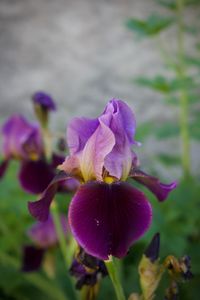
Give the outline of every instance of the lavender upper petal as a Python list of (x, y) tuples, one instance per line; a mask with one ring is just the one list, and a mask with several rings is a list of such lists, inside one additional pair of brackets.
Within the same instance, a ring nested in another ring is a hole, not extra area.
[(115, 144), (115, 138), (113, 132), (104, 123), (100, 122), (100, 123), (96, 130), (93, 134), (88, 140), (82, 152), (82, 154), (80, 158), (80, 167), (84, 180), (87, 181), (93, 179), (102, 180), (102, 174), (104, 165), (105, 157), (110, 153), (112, 149)]
[(111, 152), (106, 156), (105, 161), (105, 167), (111, 176), (115, 176), (119, 179), (125, 180), (127, 177), (130, 171), (132, 163), (132, 158), (133, 154), (132, 153), (131, 146), (134, 142), (134, 137), (136, 124), (134, 116), (131, 110), (126, 103), (120, 100), (112, 99), (108, 104), (103, 114), (99, 119), (105, 123), (110, 128), (113, 133), (115, 137), (115, 144)]
[(72, 232), (75, 238), (82, 248), (89, 254), (104, 260), (108, 259), (109, 254), (120, 258), (126, 255), (128, 250), (132, 243), (140, 237), (148, 228), (151, 222), (151, 207), (149, 203), (146, 199), (143, 193), (125, 183), (114, 183), (109, 185), (104, 183), (96, 182), (90, 182), (80, 187), (80, 188), (72, 200), (69, 209), (69, 223)]
[(110, 127), (115, 133), (115, 127), (116, 125), (121, 127), (126, 134), (130, 143), (134, 144), (134, 137), (136, 128), (136, 124), (135, 117), (131, 109), (130, 108), (124, 101), (116, 99), (111, 99), (113, 100), (110, 100), (105, 109), (103, 114), (111, 114), (115, 121), (114, 124), (112, 119)]
[(71, 155), (75, 154), (83, 149), (85, 145), (88, 140), (98, 127), (99, 123), (98, 119), (78, 118), (74, 118), (69, 124), (67, 131), (67, 142), (70, 152)]

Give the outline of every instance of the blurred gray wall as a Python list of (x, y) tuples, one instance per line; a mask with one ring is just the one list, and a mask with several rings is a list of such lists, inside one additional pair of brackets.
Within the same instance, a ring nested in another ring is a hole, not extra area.
[[(124, 25), (127, 18), (132, 16), (139, 17), (144, 17), (150, 13), (159, 9), (153, 0), (38, 0), (0, 0), (0, 121), (3, 121), (6, 117), (14, 112), (19, 112), (33, 118), (30, 95), (37, 90), (43, 90), (49, 92), (55, 99), (58, 105), (58, 112), (52, 118), (53, 126), (60, 130), (64, 131), (67, 123), (73, 116), (83, 115), (93, 117), (100, 113), (108, 100), (113, 97), (119, 98), (128, 102), (135, 111), (138, 123), (150, 119), (177, 118), (177, 112), (163, 107), (160, 95), (132, 84), (130, 79), (141, 74), (152, 75), (162, 71), (162, 65), (159, 60), (159, 54), (151, 40), (137, 42)], [(174, 148), (178, 149), (175, 141), (158, 143), (151, 139), (144, 144), (143, 153), (149, 163), (159, 147), (173, 152)], [(197, 145), (193, 145), (192, 152), (194, 157), (198, 150)], [(176, 176), (177, 170), (173, 170)]]

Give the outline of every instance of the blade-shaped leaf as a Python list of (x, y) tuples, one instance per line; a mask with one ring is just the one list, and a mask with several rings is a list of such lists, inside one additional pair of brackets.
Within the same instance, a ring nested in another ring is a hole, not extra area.
[(198, 113), (197, 116), (194, 120), (191, 121), (190, 126), (190, 134), (191, 138), (192, 138), (199, 141), (200, 139), (200, 118)]
[(179, 135), (180, 134), (180, 130), (178, 125), (173, 123), (165, 122), (166, 123), (159, 124), (159, 125), (154, 131), (155, 136), (159, 139), (163, 139), (175, 137)]
[(176, 2), (173, 0), (157, 0), (156, 2), (168, 9), (173, 10), (173, 11), (176, 10), (177, 6)]
[(146, 87), (165, 94), (177, 91), (182, 88), (186, 89), (190, 89), (195, 87), (196, 85), (196, 83), (192, 77), (188, 77), (183, 80), (180, 80), (176, 78), (172, 79), (169, 79), (161, 75), (154, 76), (156, 77), (151, 78), (143, 76), (138, 77), (133, 81), (135, 82), (139, 85), (144, 86)]
[(188, 55), (185, 59), (185, 61), (188, 65), (195, 66), (199, 68), (200, 66), (200, 58), (189, 56)]
[(174, 21), (174, 19), (170, 17), (165, 17), (157, 15), (153, 14), (155, 15), (151, 15), (145, 20), (135, 18), (131, 18), (126, 22), (126, 26), (131, 30), (135, 32), (140, 36), (145, 37), (149, 36), (153, 36), (159, 33), (163, 30), (169, 27)]
[[(168, 95), (170, 96), (166, 96), (165, 99), (164, 97), (165, 103), (176, 106), (180, 104), (179, 101), (180, 100), (178, 96), (174, 96)], [(199, 102), (200, 100), (200, 95), (193, 93), (187, 95), (189, 103), (190, 104), (194, 104)]]

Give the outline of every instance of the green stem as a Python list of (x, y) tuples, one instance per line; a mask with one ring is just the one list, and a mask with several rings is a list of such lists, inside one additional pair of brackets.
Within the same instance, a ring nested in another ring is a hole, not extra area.
[(69, 257), (68, 252), (69, 254), (67, 247), (66, 238), (63, 232), (63, 229), (60, 220), (60, 218), (57, 206), (55, 200), (52, 205), (52, 214), (56, 230), (59, 242), (61, 252), (67, 268), (69, 269), (71, 261), (71, 257)]
[(184, 27), (183, 16), (184, 4), (184, 0), (177, 0), (177, 9), (178, 31), (178, 50), (179, 68), (177, 72), (177, 76), (182, 83), (182, 87), (180, 93), (180, 125), (182, 145), (182, 162), (183, 174), (184, 178), (186, 178), (190, 177), (191, 172), (190, 167), (190, 142), (189, 129), (188, 102), (188, 98), (187, 91), (184, 86), (184, 81), (186, 77), (186, 71), (184, 59)]
[[(52, 209), (51, 210), (55, 226), (59, 242), (60, 249), (66, 266), (67, 270), (69, 270), (71, 265), (72, 259), (70, 248), (70, 246), (68, 247), (66, 240), (66, 238), (63, 232), (62, 224), (61, 224), (58, 210), (55, 200), (52, 205)], [(79, 298), (78, 292), (75, 289), (75, 284), (73, 279), (69, 276), (69, 281), (70, 279), (72, 289), (73, 289), (74, 296), (76, 299), (80, 299)]]
[(121, 284), (120, 281), (118, 272), (112, 257), (107, 261), (105, 261), (106, 266), (110, 277), (117, 297), (117, 300), (125, 300), (125, 297), (123, 289)]

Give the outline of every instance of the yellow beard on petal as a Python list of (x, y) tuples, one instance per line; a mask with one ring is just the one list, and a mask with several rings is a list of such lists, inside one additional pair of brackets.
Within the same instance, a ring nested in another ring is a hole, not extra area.
[(108, 176), (104, 177), (103, 181), (108, 184), (111, 184), (116, 181), (116, 178)]

